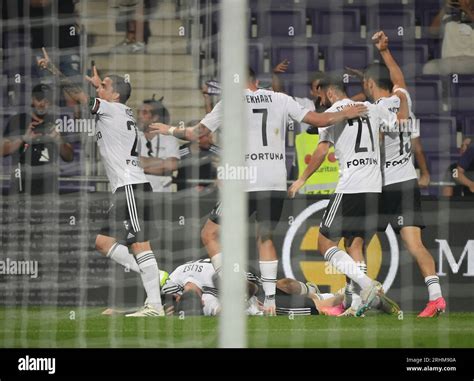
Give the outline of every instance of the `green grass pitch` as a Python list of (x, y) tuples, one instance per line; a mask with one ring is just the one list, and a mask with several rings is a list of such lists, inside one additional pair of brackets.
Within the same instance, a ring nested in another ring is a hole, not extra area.
[[(4, 307), (0, 309), (0, 347), (63, 348), (86, 347), (143, 347), (162, 348), (185, 347), (216, 347), (218, 343), (218, 319), (210, 317), (164, 318), (127, 318), (123, 316), (101, 316), (101, 308), (71, 308), (31, 307), (27, 308)], [(290, 317), (280, 316), (271, 318), (259, 317), (249, 317), (248, 322), (248, 347), (306, 347), (333, 348), (354, 347), (369, 348), (454, 347), (474, 347), (474, 313), (449, 313), (435, 319), (417, 319), (415, 314), (405, 313), (401, 321), (397, 317), (372, 313), (364, 318), (339, 318), (320, 316)]]

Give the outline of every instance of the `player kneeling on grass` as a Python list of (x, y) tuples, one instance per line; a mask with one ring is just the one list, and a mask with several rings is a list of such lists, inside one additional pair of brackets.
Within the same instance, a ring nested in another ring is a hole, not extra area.
[[(257, 230), (257, 244), (260, 260), (259, 264), (265, 295), (264, 309), (266, 315), (275, 315), (275, 298), (278, 261), (277, 250), (273, 241), (273, 233), (280, 219), (287, 188), (286, 179), (287, 179), (285, 154), (286, 150), (285, 143), (287, 124), (290, 119), (317, 127), (327, 126), (364, 115), (367, 110), (364, 104), (353, 105), (331, 113), (316, 113), (299, 105), (294, 99), (285, 94), (258, 88), (259, 83), (253, 70), (249, 68), (247, 86), (243, 95), (245, 103), (246, 131), (248, 138), (247, 150), (243, 154), (246, 159), (246, 168), (255, 175), (253, 179), (247, 179), (246, 188), (248, 195), (248, 210), (249, 218), (255, 215)], [(193, 140), (216, 131), (222, 127), (222, 102), (218, 102), (212, 111), (204, 117), (197, 126), (185, 128), (179, 128), (159, 123), (151, 124), (148, 129), (163, 135), (172, 135), (180, 139)], [(222, 258), (218, 238), (221, 206), (219, 201), (212, 211), (203, 229), (202, 238), (217, 273), (220, 273)]]

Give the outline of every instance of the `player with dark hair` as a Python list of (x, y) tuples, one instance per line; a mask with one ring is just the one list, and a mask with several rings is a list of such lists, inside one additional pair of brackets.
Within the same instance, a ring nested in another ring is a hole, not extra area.
[(147, 129), (150, 124), (159, 122), (168, 123), (170, 118), (169, 113), (167, 109), (162, 102), (163, 98), (156, 100), (154, 94), (152, 98), (145, 100), (139, 108), (137, 122), (139, 142), (141, 146), (140, 153), (140, 163), (145, 172), (146, 176), (152, 187), (154, 192), (171, 192), (172, 188), (172, 172), (177, 170), (180, 157), (179, 140), (172, 136), (162, 136), (150, 133)]
[[(147, 193), (151, 191), (151, 187), (140, 164), (138, 148), (138, 134), (132, 110), (125, 103), (131, 95), (131, 85), (124, 78), (114, 75), (110, 75), (101, 80), (94, 64), (93, 77), (85, 77), (96, 89), (97, 97), (88, 97), (82, 89), (73, 83), (52, 64), (43, 47), (44, 58), (38, 60), (38, 65), (59, 77), (61, 84), (71, 97), (82, 104), (89, 104), (92, 114), (96, 116), (96, 137), (100, 152), (113, 193), (113, 203), (109, 211), (109, 223), (96, 238), (95, 245), (99, 252), (126, 267), (139, 272), (147, 295), (148, 303), (140, 310), (127, 316), (137, 317), (144, 316), (164, 316), (159, 284), (159, 271), (156, 259), (149, 242), (150, 237), (149, 226), (153, 218), (153, 206)], [(132, 249), (133, 256), (129, 254), (128, 245)]]
[[(381, 230), (385, 230), (389, 223), (400, 236), (404, 244), (417, 263), (428, 289), (429, 301), (425, 309), (417, 317), (433, 317), (445, 311), (446, 303), (443, 297), (433, 258), (423, 243), (421, 231), (425, 226), (422, 218), (421, 201), (421, 196), (417, 180), (417, 175), (412, 158), (412, 142), (419, 144), (419, 131), (415, 123), (415, 117), (411, 109), (412, 103), (402, 71), (392, 56), (388, 48), (388, 37), (381, 31), (375, 34), (372, 38), (384, 61), (387, 66), (380, 70), (384, 77), (380, 77), (378, 72), (372, 69), (373, 65), (369, 66), (364, 75), (364, 89), (367, 96), (377, 104), (381, 105), (393, 112), (397, 112), (401, 107), (401, 103), (407, 102), (409, 108), (407, 117), (407, 121), (405, 130), (389, 131), (384, 134), (384, 146), (385, 157), (383, 169), (383, 186), (380, 200)], [(425, 162), (423, 154), (417, 156), (418, 163)], [(393, 89), (389, 87), (387, 77), (393, 85)]]
[[(360, 301), (353, 307), (352, 314), (360, 316), (379, 299), (395, 310), (398, 306), (384, 295), (381, 284), (367, 276), (362, 252), (350, 255), (336, 246), (341, 237), (345, 238), (347, 250), (357, 240), (362, 246), (364, 241), (377, 231), (377, 205), (382, 186), (382, 176), (380, 168), (380, 152), (379, 133), (382, 128), (391, 127), (397, 123), (397, 117), (384, 108), (364, 102), (369, 111), (367, 117), (353, 119), (319, 130), (320, 142), (314, 153), (308, 166), (300, 178), (293, 183), (289, 190), (290, 198), (294, 196), (312, 174), (318, 169), (327, 153), (331, 144), (335, 146), (340, 169), (340, 178), (335, 192), (331, 197), (322, 219), (318, 240), (318, 248), (328, 262), (341, 272), (347, 275), (360, 289)], [(341, 110), (355, 103), (347, 97), (344, 84), (339, 78), (327, 77), (320, 82), (323, 102), (330, 107), (327, 112)]]
[[(264, 291), (266, 296), (264, 306), (265, 314), (275, 315), (275, 295), (278, 258), (272, 237), (273, 232), (280, 218), (287, 188), (286, 183), (285, 145), (286, 127), (289, 119), (310, 124), (316, 127), (326, 126), (363, 115), (366, 111), (366, 106), (358, 104), (333, 113), (317, 113), (304, 108), (288, 95), (258, 88), (258, 82), (254, 71), (249, 67), (247, 87), (243, 96), (246, 107), (248, 146), (244, 155), (247, 167), (257, 174), (254, 181), (249, 181), (246, 188), (249, 198), (249, 216), (255, 214), (258, 228), (257, 241), (260, 258), (260, 268)], [(161, 134), (169, 135), (188, 140), (196, 140), (202, 134), (209, 134), (222, 127), (222, 102), (218, 102), (212, 111), (195, 127), (179, 128), (161, 124), (153, 124), (149, 127)], [(221, 253), (218, 237), (221, 206), (219, 202), (211, 213), (203, 229), (202, 238), (217, 273), (221, 270)]]

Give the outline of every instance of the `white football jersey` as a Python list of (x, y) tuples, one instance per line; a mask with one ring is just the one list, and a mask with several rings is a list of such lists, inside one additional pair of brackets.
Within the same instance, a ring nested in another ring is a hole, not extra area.
[[(316, 107), (314, 102), (312, 99), (308, 98), (304, 98), (294, 97), (295, 101), (305, 108), (311, 111), (316, 111)], [(308, 124), (303, 122), (300, 125), (301, 132), (306, 132), (308, 128), (312, 126)]]
[[(388, 185), (405, 181), (417, 178), (417, 174), (413, 162), (411, 144), (411, 139), (419, 137), (419, 132), (416, 125), (411, 126), (407, 125), (396, 131), (386, 131), (384, 135), (385, 156), (383, 166), (383, 185)], [(395, 115), (399, 112), (400, 104), (400, 99), (395, 95), (378, 99), (375, 103), (386, 108)], [(396, 91), (403, 92), (407, 97), (409, 112), (409, 118), (415, 123), (415, 117), (412, 111), (412, 102), (408, 91), (399, 87)]]
[[(145, 157), (165, 159), (172, 158), (180, 159), (179, 148), (179, 140), (173, 136), (155, 134), (151, 140), (147, 140), (145, 135), (142, 131), (138, 131), (138, 134), (141, 147), (141, 156)], [(172, 176), (167, 176), (148, 174), (146, 172), (145, 176), (152, 186), (154, 192), (171, 192)]]
[(105, 169), (112, 188), (112, 194), (118, 188), (130, 184), (138, 184), (148, 182), (139, 161), (139, 149), (137, 128), (132, 109), (122, 103), (114, 102), (110, 102), (97, 98), (91, 98), (91, 112), (96, 115), (96, 139)]
[(201, 289), (203, 293), (208, 293), (217, 296), (217, 289), (213, 281), (215, 270), (209, 258), (188, 262), (179, 266), (170, 274), (169, 279), (162, 288), (162, 292), (165, 294), (171, 294), (173, 293), (182, 294), (185, 284), (189, 282), (194, 284)]
[[(244, 96), (246, 106), (246, 124), (248, 140), (244, 158), (250, 175), (247, 182), (246, 191), (286, 191), (287, 187), (286, 154), (285, 144), (286, 132), (286, 127), (290, 118), (299, 123), (301, 122), (309, 110), (301, 106), (292, 98), (285, 94), (262, 89), (254, 92), (246, 88)], [(213, 132), (222, 126), (222, 105), (220, 101), (209, 114), (200, 122)]]
[[(320, 142), (327, 141), (335, 145), (335, 154), (339, 164), (339, 180), (335, 192), (340, 193), (381, 193), (382, 177), (380, 166), (380, 151), (379, 132), (382, 127), (386, 127), (394, 123), (396, 116), (385, 108), (366, 102), (362, 102), (369, 108), (367, 117), (348, 120), (319, 130)], [(359, 103), (346, 98), (336, 102), (325, 112), (337, 112), (352, 104)]]

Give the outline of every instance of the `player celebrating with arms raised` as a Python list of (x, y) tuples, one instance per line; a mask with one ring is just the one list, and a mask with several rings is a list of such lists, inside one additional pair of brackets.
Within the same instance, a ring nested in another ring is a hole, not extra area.
[(368, 84), (371, 77), (370, 66), (364, 78), (364, 91), (369, 98), (390, 110), (398, 110), (400, 106), (399, 96), (407, 97), (410, 116), (409, 120), (413, 123), (407, 125), (407, 131), (402, 130), (385, 133), (385, 158), (383, 170), (383, 185), (380, 203), (380, 212), (383, 223), (379, 227), (385, 231), (387, 224), (391, 224), (394, 230), (399, 233), (407, 249), (415, 259), (421, 272), (428, 289), (429, 301), (425, 308), (417, 317), (433, 317), (445, 311), (446, 303), (443, 297), (433, 258), (422, 242), (421, 230), (425, 227), (422, 219), (421, 200), (420, 192), (417, 182), (417, 175), (412, 158), (412, 143), (414, 143), (416, 157), (421, 167), (426, 168), (426, 164), (419, 140), (419, 132), (414, 127), (415, 117), (411, 110), (412, 103), (406, 87), (403, 73), (388, 49), (388, 37), (381, 31), (374, 34), (372, 38), (388, 69), (393, 89), (382, 88), (373, 81)]
[[(139, 163), (138, 140), (136, 124), (132, 110), (125, 104), (131, 93), (131, 86), (122, 76), (110, 75), (101, 80), (95, 66), (93, 66), (93, 77), (85, 77), (96, 89), (98, 97), (88, 97), (85, 92), (66, 77), (52, 64), (44, 48), (43, 49), (44, 57), (38, 61), (38, 65), (60, 78), (61, 84), (71, 97), (82, 104), (89, 104), (92, 114), (96, 115), (96, 137), (100, 152), (113, 193), (113, 203), (109, 211), (112, 226), (106, 228), (107, 234), (98, 234), (95, 241), (97, 251), (122, 265), (140, 273), (143, 285), (146, 291), (148, 303), (140, 310), (127, 316), (137, 317), (142, 316), (164, 316), (159, 287), (159, 269), (150, 245), (145, 221), (153, 221), (153, 207), (146, 197), (146, 192), (151, 192), (151, 187)], [(130, 255), (127, 246), (121, 244), (117, 241), (122, 241), (131, 247), (134, 256)], [(108, 229), (114, 231), (109, 234)]]
[[(348, 119), (363, 116), (367, 110), (365, 105), (360, 104), (330, 113), (317, 113), (304, 108), (288, 95), (258, 88), (258, 82), (254, 72), (250, 68), (247, 87), (243, 95), (246, 107), (246, 126), (248, 140), (247, 151), (242, 153), (245, 157), (247, 168), (252, 169), (249, 173), (256, 173), (256, 178), (248, 182), (247, 187), (249, 198), (249, 216), (255, 214), (258, 228), (257, 237), (262, 285), (265, 293), (264, 310), (267, 315), (275, 315), (276, 311), (275, 303), (276, 281), (278, 265), (278, 258), (272, 237), (273, 231), (280, 219), (287, 188), (286, 183), (285, 144), (286, 128), (290, 118), (299, 123), (303, 121), (316, 127), (328, 126)], [(194, 140), (201, 134), (208, 134), (222, 127), (222, 105), (220, 101), (208, 115), (196, 126), (183, 129), (162, 124), (153, 124), (149, 127), (162, 134), (169, 134), (179, 138)], [(212, 212), (203, 230), (203, 240), (216, 272), (220, 272), (222, 259), (218, 239), (220, 208), (219, 202)]]

